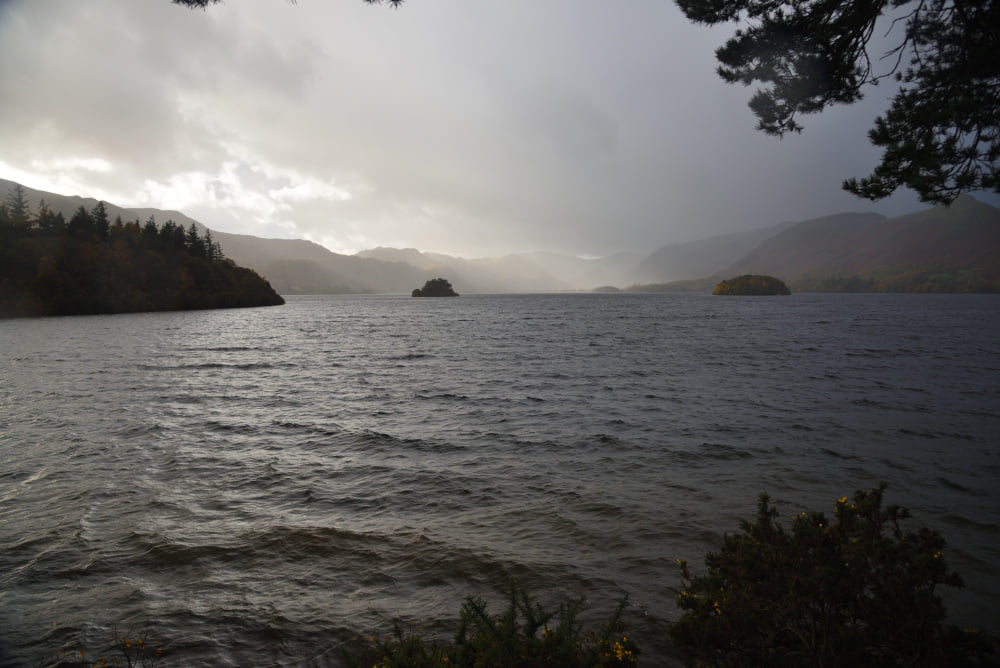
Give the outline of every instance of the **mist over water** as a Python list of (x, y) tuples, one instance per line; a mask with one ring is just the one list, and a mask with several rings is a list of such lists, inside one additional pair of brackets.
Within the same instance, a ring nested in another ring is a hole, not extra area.
[(967, 589), (945, 597), (953, 620), (1000, 631), (1000, 520), (998, 442), (1000, 426), (1000, 297), (973, 295), (795, 295), (785, 298), (722, 298), (699, 295), (585, 295), (473, 296), (442, 300), (389, 296), (294, 297), (278, 308), (0, 321), (0, 664), (18, 666), (50, 663), (59, 649), (106, 646), (110, 627), (150, 630), (170, 647), (170, 665), (336, 665), (338, 646), (357, 635), (387, 632), (396, 616), (430, 634), (452, 635), (461, 599), (470, 592), (500, 602), (512, 577), (547, 604), (586, 594), (595, 623), (606, 616), (624, 592), (646, 665), (666, 662), (665, 625), (675, 618), (676, 557), (700, 568), (702, 555), (753, 513), (759, 492), (771, 493), (786, 520), (801, 510), (831, 510), (835, 499), (886, 480), (888, 501), (911, 507), (916, 525), (940, 529), (950, 544), (945, 558), (965, 577)]

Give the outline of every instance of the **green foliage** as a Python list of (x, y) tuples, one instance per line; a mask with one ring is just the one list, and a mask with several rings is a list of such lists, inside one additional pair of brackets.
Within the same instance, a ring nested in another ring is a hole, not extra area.
[(942, 554), (946, 543), (939, 533), (925, 528), (905, 533), (899, 523), (910, 516), (906, 509), (892, 505), (883, 508), (884, 484), (870, 491), (856, 491), (851, 502), (845, 497), (836, 502), (832, 520), (820, 512), (801, 513), (787, 532), (775, 521), (777, 514), (766, 494), (760, 497), (756, 522), (742, 522), (740, 534), (726, 536), (720, 551), (705, 555), (706, 575), (693, 576), (683, 560), (680, 564), (683, 586), (676, 603), (685, 612), (670, 633), (689, 666), (818, 666), (973, 665), (989, 650), (985, 640), (973, 632), (964, 632), (945, 623), (946, 610), (936, 590), (939, 585), (962, 587), (962, 578), (947, 568)]
[(923, 266), (905, 266), (901, 267), (889, 267), (855, 273), (836, 274), (811, 272), (798, 277), (791, 283), (797, 292), (897, 293), (1000, 293), (1000, 278), (990, 275), (978, 268), (969, 269), (949, 267)]
[(90, 212), (80, 206), (67, 224), (42, 203), (35, 218), (20, 226), (9, 217), (0, 216), (0, 317), (14, 317), (236, 307), (282, 304), (283, 300), (262, 277), (225, 259), (221, 249), (208, 233), (203, 239), (193, 224), (187, 230), (170, 220), (158, 228), (152, 217), (141, 227), (139, 221), (125, 223), (119, 219), (110, 224), (103, 201)]
[(2, 216), (10, 225), (24, 227), (28, 225), (30, 214), (30, 210), (27, 200), (26, 189), (20, 184), (15, 183), (9, 190), (7, 197), (3, 203), (3, 209)]
[(582, 599), (560, 604), (555, 611), (547, 611), (523, 591), (512, 585), (506, 610), (498, 616), (490, 615), (487, 604), (480, 598), (471, 596), (463, 602), (458, 630), (451, 644), (422, 639), (419, 635), (403, 631), (398, 625), (390, 637), (382, 639), (368, 638), (363, 646), (355, 648), (344, 657), (351, 665), (376, 666), (380, 668), (417, 668), (446, 666), (479, 667), (527, 667), (531, 666), (578, 667), (635, 666), (640, 652), (627, 635), (628, 628), (622, 617), (626, 601), (621, 602), (609, 621), (598, 631), (582, 628), (577, 618), (583, 604)]
[(441, 278), (429, 279), (422, 288), (414, 289), (412, 293), (412, 297), (446, 297), (459, 296), (448, 280)]
[[(915, 190), (923, 201), (948, 203), (964, 192), (991, 189), (1000, 192), (1000, 59), (1000, 1), (962, 2), (955, 0), (888, 0), (833, 2), (826, 0), (793, 0), (785, 3), (768, 0), (676, 0), (689, 19), (708, 25), (732, 21), (745, 23), (717, 53), (720, 76), (729, 83), (765, 84), (749, 101), (762, 131), (776, 135), (803, 130), (796, 116), (820, 112), (829, 105), (856, 103), (864, 87), (892, 77), (901, 84), (887, 113), (877, 119), (869, 140), (884, 150), (882, 161), (869, 178), (845, 180), (844, 188), (861, 197), (881, 200), (902, 185)], [(868, 51), (878, 20), (889, 13), (900, 17), (891, 27), (903, 29), (898, 43), (880, 63)]]
[(718, 295), (772, 296), (779, 295), (791, 295), (787, 285), (779, 279), (769, 276), (748, 274), (723, 281), (716, 285), (713, 294)]
[(112, 627), (113, 635), (112, 645), (96, 656), (88, 656), (86, 649), (70, 653), (58, 652), (59, 665), (70, 665), (97, 668), (154, 668), (160, 664), (164, 657), (164, 650), (161, 644), (145, 633), (137, 635), (127, 633), (120, 635), (117, 627)]

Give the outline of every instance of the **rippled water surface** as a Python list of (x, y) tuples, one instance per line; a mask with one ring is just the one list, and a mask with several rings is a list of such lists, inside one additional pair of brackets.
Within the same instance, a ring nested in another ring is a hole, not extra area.
[(608, 614), (626, 592), (635, 635), (650, 666), (669, 662), (664, 626), (675, 617), (676, 557), (700, 564), (702, 555), (753, 513), (758, 493), (768, 491), (786, 517), (805, 509), (831, 510), (833, 499), (888, 480), (888, 501), (910, 506), (916, 522), (938, 528), (950, 543), (946, 556), (969, 586), (946, 599), (954, 620), (1000, 631), (1000, 503), (996, 493), (1000, 479), (1000, 299), (994, 296), (796, 295), (786, 298), (716, 298), (698, 295), (469, 296), (443, 300), (360, 296), (293, 298), (282, 308), (0, 321), (0, 664), (45, 665), (60, 649), (106, 646), (110, 626), (150, 630), (169, 645), (173, 665), (336, 665), (338, 647), (355, 635), (386, 632), (397, 616), (431, 634), (452, 635), (461, 598), (472, 592), (500, 602), (512, 576), (547, 604), (586, 594), (595, 620)]

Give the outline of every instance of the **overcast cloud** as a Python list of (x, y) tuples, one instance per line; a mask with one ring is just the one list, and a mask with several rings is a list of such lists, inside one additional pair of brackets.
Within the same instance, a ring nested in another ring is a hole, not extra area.
[(753, 90), (724, 84), (715, 74), (714, 50), (733, 30), (688, 24), (671, 0), (492, 0), (411, 0), (397, 10), (353, 0), (232, 0), (204, 11), (184, 9), (165, 0), (0, 0), (0, 176), (43, 190), (101, 198), (120, 205), (179, 209), (217, 230), (271, 237), (308, 238), (341, 253), (383, 245), (477, 257), (548, 249), (592, 256), (623, 250), (652, 250), (667, 243), (845, 211), (877, 211), (891, 216), (927, 208), (908, 192), (874, 205), (840, 191), (842, 178), (867, 175), (879, 158), (865, 134), (892, 90), (874, 88), (863, 103), (806, 118), (804, 134), (779, 140), (759, 134), (746, 103)]

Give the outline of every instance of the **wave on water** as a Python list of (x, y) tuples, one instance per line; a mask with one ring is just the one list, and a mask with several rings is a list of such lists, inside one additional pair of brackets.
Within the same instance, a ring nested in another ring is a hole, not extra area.
[(117, 316), (111, 328), (102, 317), (0, 322), (6, 355), (0, 361), (0, 458), (0, 664), (15, 666), (45, 665), (57, 650), (102, 647), (112, 626), (150, 630), (167, 642), (176, 665), (336, 665), (337, 648), (357, 636), (387, 632), (397, 618), (445, 638), (452, 635), (461, 601), (470, 592), (501, 603), (513, 578), (547, 604), (586, 595), (598, 621), (628, 592), (634, 635), (649, 666), (671, 663), (665, 628), (676, 616), (677, 558), (696, 564), (753, 513), (758, 494), (769, 492), (783, 515), (829, 508), (833, 499), (889, 481), (889, 501), (910, 507), (916, 523), (941, 530), (949, 543), (949, 562), (970, 585), (946, 600), (958, 622), (999, 629), (1000, 570), (996, 385), (1000, 307), (995, 298), (944, 300), (798, 295), (782, 300), (722, 301), (699, 295), (465, 296), (447, 311), (430, 311), (406, 297), (292, 299), (281, 309)]

